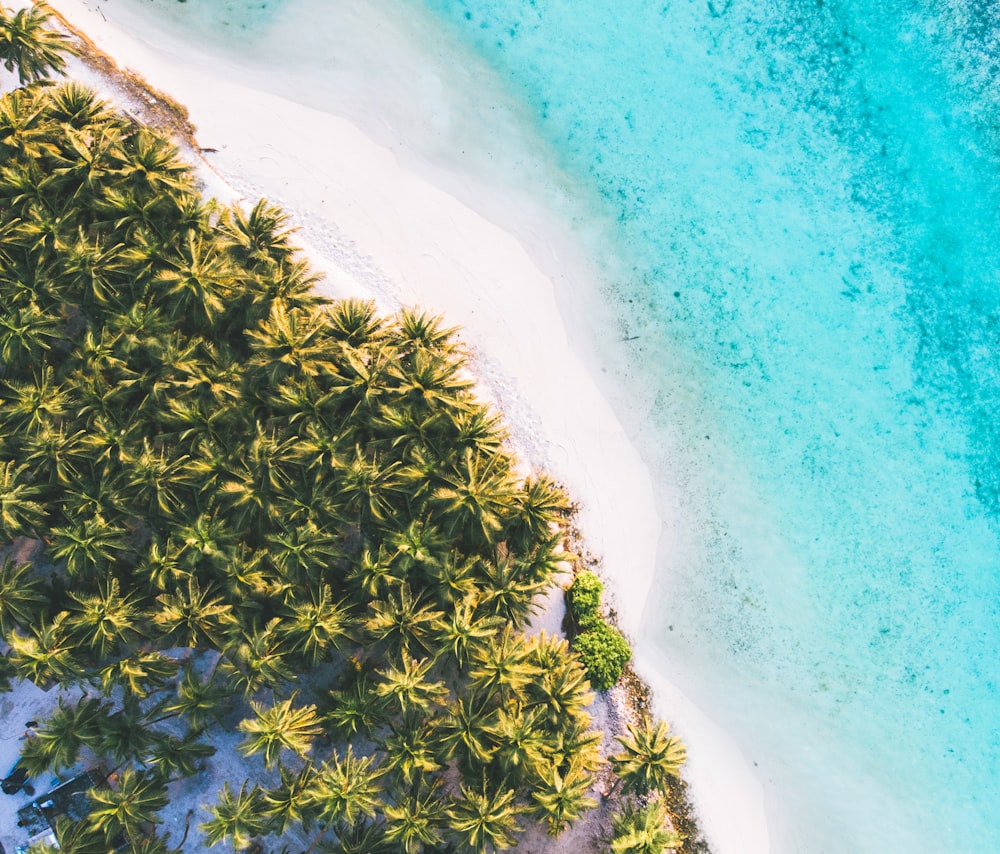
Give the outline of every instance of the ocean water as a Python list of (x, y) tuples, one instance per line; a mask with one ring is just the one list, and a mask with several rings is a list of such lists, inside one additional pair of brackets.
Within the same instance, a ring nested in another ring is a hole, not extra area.
[[(129, 1), (133, 7), (251, 64), (266, 46), (265, 77), (280, 65), (330, 81), (307, 95), (350, 114), (352, 98), (385, 98), (383, 135), (399, 135), (434, 162), (505, 180), (552, 197), (594, 241), (604, 309), (587, 330), (618, 384), (623, 415), (663, 490), (664, 544), (638, 641), (643, 653), (734, 736), (766, 786), (775, 852), (1000, 852), (1000, 427), (993, 415), (1000, 392), (1000, 133), (1000, 6), (981, 2), (734, 0), (372, 0), (373, 18), (354, 5), (351, 20), (338, 20), (337, 4), (315, 0)], [(429, 103), (449, 108), (420, 122), (385, 94), (392, 76), (415, 77)], [(398, 62), (422, 53), (429, 67), (451, 69), (451, 93)], [(298, 30), (300, 51), (275, 55), (286, 34)], [(482, 153), (486, 125), (503, 133)]]

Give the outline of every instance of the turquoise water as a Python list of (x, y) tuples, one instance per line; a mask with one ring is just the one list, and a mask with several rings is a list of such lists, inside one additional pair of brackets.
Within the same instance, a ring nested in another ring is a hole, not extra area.
[(664, 555), (642, 639), (682, 669), (687, 688), (731, 730), (777, 788), (780, 846), (791, 851), (1000, 851), (1000, 729), (997, 518), (1000, 511), (1000, 429), (993, 414), (1000, 392), (997, 50), (1000, 21), (986, 5), (903, 2), (617, 2), (426, 0), (448, 28), (489, 58), (533, 108), (546, 139), (616, 214), (616, 242), (627, 265), (610, 268), (606, 298), (658, 403), (640, 432), (662, 478), (675, 478), (692, 491), (692, 508), (681, 509), (679, 552)]
[[(592, 248), (603, 268), (605, 313), (591, 331), (633, 405), (621, 410), (663, 490), (665, 542), (639, 641), (672, 680), (735, 736), (767, 787), (775, 852), (1000, 852), (1000, 604), (998, 426), (992, 415), (999, 394), (998, 353), (1000, 23), (985, 4), (896, 2), (650, 2), (598, 0), (373, 0), (419, 32), (415, 42), (467, 92), (456, 111), (493, 110), (492, 93), (480, 94), (468, 50), (490, 63), (519, 105), (505, 110), (543, 137), (556, 164), (574, 176), (603, 236)], [(336, 4), (314, 0), (140, 3), (134, 5), (257, 62), (269, 32), (299, 26), (301, 50), (285, 55), (269, 42), (265, 62), (293, 64), (332, 81), (325, 98), (348, 101), (393, 66), (397, 56), (344, 52)], [(442, 158), (456, 138), (453, 124), (431, 122), (424, 144)], [(679, 488), (683, 506), (665, 506)], [(491, 139), (500, 160), (505, 142)]]

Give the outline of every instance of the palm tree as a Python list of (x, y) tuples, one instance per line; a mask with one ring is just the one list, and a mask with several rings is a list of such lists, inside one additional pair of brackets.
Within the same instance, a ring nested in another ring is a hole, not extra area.
[(106, 839), (110, 842), (123, 832), (129, 837), (138, 838), (140, 825), (163, 822), (157, 813), (168, 804), (165, 782), (157, 775), (126, 767), (119, 774), (116, 788), (97, 787), (90, 790), (89, 795), (94, 807), (88, 818), (89, 822), (104, 833)]
[(387, 702), (384, 696), (379, 693), (366, 672), (357, 672), (347, 685), (339, 690), (330, 692), (329, 708), (324, 712), (323, 719), (334, 736), (347, 741), (358, 734), (370, 737), (373, 731), (383, 724), (388, 716)]
[(541, 584), (543, 589), (550, 584), (552, 578), (565, 568), (567, 561), (572, 561), (573, 555), (561, 549), (562, 534), (558, 531), (548, 537), (536, 541), (534, 545), (526, 554), (522, 552), (517, 562), (518, 567), (526, 582)]
[(593, 779), (586, 771), (579, 762), (571, 761), (568, 769), (561, 774), (555, 764), (546, 764), (539, 772), (532, 794), (535, 804), (533, 814), (540, 819), (544, 819), (548, 825), (548, 833), (553, 836), (558, 836), (573, 822), (580, 818), (583, 813), (598, 806), (598, 802), (587, 795), (593, 785)]
[(417, 413), (464, 411), (474, 405), (468, 390), (473, 384), (462, 372), (462, 363), (438, 351), (429, 351), (419, 347), (410, 357), (395, 363), (392, 373), (399, 381), (398, 391), (402, 396), (402, 405)]
[(88, 821), (75, 821), (64, 815), (56, 817), (54, 834), (58, 842), (53, 850), (67, 854), (110, 854), (109, 850), (110, 846), (103, 833)]
[(557, 729), (547, 729), (541, 744), (542, 758), (554, 764), (559, 768), (564, 768), (571, 762), (577, 762), (585, 771), (595, 772), (605, 764), (600, 755), (600, 747), (603, 737), (601, 732), (591, 729), (589, 716), (582, 714), (569, 717), (561, 722)]
[(41, 686), (49, 686), (51, 682), (70, 682), (79, 679), (84, 670), (76, 656), (76, 644), (72, 641), (65, 625), (67, 614), (63, 611), (50, 621), (30, 624), (28, 632), (23, 635), (16, 629), (12, 630), (6, 639), (11, 648), (7, 658), (16, 674)]
[(488, 643), (494, 637), (504, 621), (500, 616), (483, 616), (477, 613), (477, 595), (471, 594), (454, 606), (454, 610), (437, 619), (433, 626), (436, 636), (437, 644), (435, 650), (436, 654), (450, 656), (460, 668), (464, 668), (469, 661), (474, 650)]
[(212, 407), (227, 410), (231, 421), (233, 416), (232, 405), (240, 402), (241, 394), (239, 387), (242, 366), (237, 363), (236, 357), (226, 342), (216, 343), (200, 340), (196, 357), (190, 364), (182, 366), (184, 370), (177, 370), (173, 382), (177, 391), (182, 392), (188, 397), (207, 404)]
[(12, 224), (7, 236), (7, 244), (21, 248), (35, 264), (44, 269), (54, 261), (64, 234), (76, 225), (76, 215), (68, 206), (68, 200), (62, 200), (65, 207), (55, 206), (46, 199), (39, 203), (26, 205), (19, 220)]
[(376, 457), (370, 457), (357, 445), (352, 459), (348, 458), (342, 465), (337, 485), (346, 510), (353, 513), (363, 530), (372, 523), (383, 523), (397, 513), (397, 500), (405, 495), (404, 482), (400, 476), (398, 461), (384, 464)]
[(436, 472), (436, 465), (430, 464), (430, 459), (437, 460), (447, 456), (444, 439), (448, 417), (446, 413), (440, 412), (425, 413), (409, 407), (386, 406), (382, 408), (373, 426), (381, 444), (411, 461), (409, 466), (404, 467), (401, 473), (411, 487), (414, 499), (424, 498), (432, 483), (432, 479)]
[(373, 602), (370, 607), (371, 615), (365, 622), (365, 627), (372, 637), (382, 642), (391, 655), (408, 657), (411, 652), (431, 649), (432, 626), (443, 616), (441, 612), (433, 609), (421, 596), (412, 596), (409, 584), (403, 582), (397, 590), (390, 591), (384, 599)]
[(285, 577), (297, 583), (322, 575), (334, 560), (341, 556), (341, 550), (337, 538), (327, 531), (319, 527), (313, 521), (281, 529), (267, 535), (268, 553), (272, 561)]
[(523, 625), (529, 616), (538, 609), (534, 597), (546, 587), (546, 581), (534, 581), (524, 573), (519, 562), (511, 554), (501, 552), (492, 560), (481, 561), (481, 569), (486, 578), (486, 594), (480, 604), (491, 613), (514, 625)]
[(259, 199), (247, 216), (237, 204), (224, 210), (219, 221), (219, 230), (229, 251), (239, 263), (254, 268), (288, 261), (296, 251), (289, 239), (296, 229), (288, 227), (289, 217), (279, 208), (263, 199)]
[(400, 310), (398, 318), (399, 326), (397, 334), (400, 342), (429, 351), (439, 352), (443, 355), (455, 355), (459, 350), (459, 345), (452, 340), (458, 332), (458, 327), (441, 328), (442, 317), (431, 315), (414, 308), (405, 307)]
[(374, 756), (356, 757), (350, 744), (342, 759), (334, 749), (329, 760), (321, 766), (310, 796), (310, 803), (318, 820), (324, 823), (342, 822), (354, 826), (364, 817), (373, 818), (382, 805), (383, 797), (380, 781), (383, 771), (377, 764)]
[(391, 723), (391, 733), (383, 740), (382, 747), (386, 754), (386, 759), (383, 767), (388, 771), (395, 771), (408, 788), (421, 778), (431, 776), (443, 766), (437, 757), (441, 749), (441, 743), (435, 728), (426, 718), (419, 718), (411, 713), (398, 720)]
[(459, 695), (454, 702), (450, 704), (444, 717), (439, 726), (444, 756), (450, 759), (458, 752), (466, 769), (485, 765), (490, 761), (496, 750), (496, 718), (492, 703), (478, 694)]
[[(75, 414), (77, 423), (86, 418), (88, 430), (81, 444), (95, 450), (91, 459), (119, 464), (126, 453), (131, 449), (139, 424), (135, 418), (137, 411), (129, 411), (135, 404), (129, 381), (118, 383), (102, 371), (95, 371), (84, 365), (69, 376), (69, 381), (76, 386), (77, 406)], [(132, 424), (121, 424), (132, 420)]]
[(39, 362), (43, 354), (51, 348), (53, 342), (58, 340), (61, 320), (32, 300), (23, 305), (8, 305), (0, 316), (0, 364), (4, 365), (4, 372), (20, 372)]
[[(565, 516), (569, 510), (568, 498), (562, 489), (547, 476), (530, 477), (514, 501), (514, 516), (510, 524), (508, 538), (516, 549), (524, 549), (537, 542), (547, 539), (551, 534), (552, 530)], [(571, 560), (571, 555), (565, 555), (564, 559)]]
[(137, 189), (122, 185), (118, 186), (105, 186), (101, 195), (93, 200), (94, 206), (105, 221), (104, 226), (114, 235), (127, 245), (122, 252), (122, 259), (128, 263), (134, 286), (130, 289), (133, 293), (142, 293), (151, 279), (161, 269), (163, 256), (171, 252), (175, 238), (163, 225), (172, 212), (176, 211), (176, 204), (169, 196), (150, 194)]
[(238, 793), (233, 793), (228, 781), (224, 782), (217, 804), (208, 808), (214, 817), (200, 826), (209, 846), (213, 846), (222, 841), (231, 841), (234, 847), (241, 849), (247, 847), (253, 838), (265, 832), (267, 827), (264, 803), (261, 788), (256, 785), (248, 789), (249, 779), (242, 784)]
[[(121, 256), (120, 246), (113, 244), (107, 247), (99, 237), (89, 238), (80, 227), (76, 240), (61, 250), (64, 261), (64, 273), (59, 282), (66, 288), (67, 296), (89, 308), (94, 306), (113, 307), (120, 305), (122, 294), (121, 286), (125, 277), (126, 266)], [(75, 165), (75, 174), (69, 175), (81, 184), (78, 193), (88, 192), (87, 184), (101, 181), (101, 172), (110, 167), (100, 150), (91, 152), (85, 148), (90, 153), (91, 159), (84, 173), (79, 165)], [(109, 134), (105, 145), (112, 146), (117, 145), (117, 134)]]
[(430, 681), (428, 676), (434, 664), (433, 659), (416, 660), (404, 653), (400, 666), (389, 664), (379, 672), (381, 682), (376, 689), (376, 693), (383, 697), (395, 699), (403, 712), (418, 710), (426, 713), (436, 706), (444, 705), (449, 693), (443, 681)]
[(48, 5), (42, 0), (37, 0), (34, 4), (11, 15), (0, 7), (0, 61), (9, 73), (16, 69), (21, 85), (49, 77), (51, 73), (62, 74), (65, 67), (66, 55), (75, 53), (66, 36), (49, 27), (51, 16)]
[(93, 126), (116, 125), (120, 122), (114, 111), (89, 88), (74, 81), (67, 81), (52, 88), (48, 93), (47, 107), (49, 115), (58, 122), (77, 130), (83, 130)]
[[(121, 401), (113, 401), (112, 397), (121, 395), (121, 389), (108, 383), (101, 377), (92, 377), (88, 387), (82, 383), (80, 390), (84, 398), (85, 406), (93, 410), (86, 424), (86, 433), (80, 440), (81, 452), (87, 454), (95, 477), (106, 472), (96, 466), (116, 466), (121, 463), (122, 454), (128, 452), (137, 437), (140, 425), (133, 412), (128, 414), (124, 422), (120, 422), (113, 413)], [(78, 485), (78, 490), (85, 490), (88, 484)], [(78, 416), (86, 414), (81, 406)], [(101, 484), (89, 484), (93, 489)]]
[(373, 302), (352, 298), (335, 302), (329, 313), (330, 324), (337, 338), (356, 348), (383, 340), (388, 330), (385, 324), (377, 315)]
[(236, 535), (231, 521), (222, 514), (206, 513), (199, 513), (195, 518), (174, 528), (174, 535), (183, 546), (180, 555), (181, 562), (190, 570), (206, 570), (219, 569), (227, 566), (233, 562), (233, 549), (236, 543)]
[[(174, 589), (177, 584), (191, 575), (181, 558), (183, 548), (174, 537), (163, 540), (154, 535), (149, 543), (148, 548), (139, 560), (135, 572), (135, 577), (146, 582), (153, 592)], [(156, 622), (157, 613), (152, 616)]]
[(330, 337), (325, 315), (317, 310), (306, 308), (288, 308), (282, 299), (271, 302), (269, 316), (257, 328), (248, 330), (247, 335), (251, 348), (250, 366), (254, 376), (263, 381), (270, 387), (275, 387), (288, 378), (302, 379), (317, 376), (323, 371), (323, 365), (337, 354), (339, 348)]
[(485, 407), (478, 407), (470, 411), (457, 413), (451, 420), (453, 428), (449, 444), (455, 446), (457, 450), (469, 449), (472, 453), (491, 455), (498, 453), (507, 437), (507, 433), (499, 415), (490, 413)]
[(336, 363), (329, 366), (332, 377), (332, 387), (338, 394), (343, 412), (347, 415), (346, 422), (354, 424), (363, 423), (376, 419), (382, 411), (382, 403), (388, 394), (391, 377), (390, 372), (397, 357), (394, 348), (384, 344), (372, 344), (364, 350), (344, 349)]
[(384, 823), (380, 822), (373, 823), (363, 820), (352, 825), (342, 822), (337, 823), (334, 827), (337, 839), (336, 847), (332, 850), (339, 854), (393, 854), (397, 849), (386, 841)]
[[(233, 285), (232, 273), (222, 254), (214, 243), (192, 232), (178, 249), (177, 254), (168, 256), (164, 259), (166, 266), (157, 276), (157, 284), (163, 288), (163, 302), (172, 309), (174, 318), (196, 324), (211, 324), (225, 309), (225, 301)], [(144, 173), (146, 178), (150, 178), (150, 173)]]
[(610, 842), (610, 851), (616, 854), (662, 854), (667, 850), (679, 847), (683, 841), (683, 837), (668, 827), (669, 813), (667, 805), (661, 799), (653, 799), (643, 806), (636, 806), (630, 801), (626, 802), (622, 812), (612, 817), (613, 836)]
[(244, 628), (242, 642), (233, 646), (227, 656), (231, 661), (224, 661), (221, 669), (227, 674), (234, 689), (242, 691), (248, 698), (264, 687), (275, 688), (293, 678), (294, 672), (288, 661), (288, 650), (279, 635), (280, 618), (273, 618), (263, 628), (253, 625)]
[(296, 772), (279, 763), (280, 784), (272, 789), (266, 789), (262, 791), (263, 813), (270, 823), (270, 831), (281, 835), (293, 824), (302, 824), (306, 829), (310, 818), (309, 806), (317, 779), (317, 773), (310, 765), (306, 765)]
[(610, 757), (611, 764), (623, 787), (623, 791), (644, 795), (653, 790), (666, 791), (671, 777), (679, 777), (681, 767), (686, 759), (686, 749), (682, 741), (669, 733), (669, 725), (663, 721), (654, 722), (646, 717), (639, 726), (628, 724), (629, 736), (616, 736), (624, 751)]
[(383, 810), (386, 821), (385, 839), (396, 844), (403, 854), (417, 854), (428, 847), (439, 845), (443, 839), (443, 831), (447, 816), (447, 804), (436, 784), (423, 784), (407, 791), (398, 792), (395, 804), (386, 805)]
[(436, 579), (438, 570), (446, 557), (451, 544), (438, 527), (424, 520), (413, 519), (404, 529), (390, 532), (386, 543), (395, 549), (394, 561), (404, 577), (418, 573), (432, 580)]
[(171, 848), (167, 841), (169, 834), (165, 837), (161, 838), (152, 832), (144, 832), (142, 836), (129, 840), (126, 854), (181, 854), (181, 848)]
[(467, 447), (453, 469), (442, 474), (445, 485), (435, 491), (433, 498), (452, 532), (470, 536), (475, 544), (489, 542), (502, 529), (504, 521), (509, 514), (516, 490), (510, 475), (508, 458), (503, 454), (483, 455), (475, 454)]
[[(242, 542), (226, 557), (226, 561), (220, 569), (225, 594), (229, 600), (240, 604), (240, 620), (245, 627), (252, 612), (260, 610), (261, 597), (280, 596), (290, 588), (270, 568), (266, 551), (253, 548)], [(277, 662), (284, 653), (277, 631), (278, 619), (268, 623), (258, 637), (251, 637), (249, 642), (237, 648), (243, 651), (236, 656), (239, 661), (240, 656)]]
[(309, 590), (307, 599), (289, 595), (286, 599), (287, 618), (279, 625), (279, 632), (288, 643), (291, 651), (300, 656), (307, 666), (312, 666), (329, 657), (334, 650), (342, 648), (345, 642), (352, 637), (355, 620), (345, 605), (344, 599), (335, 603), (330, 585), (324, 584)]
[[(227, 429), (234, 429), (232, 411), (195, 398), (181, 396), (168, 398), (164, 403), (164, 409), (161, 414), (164, 423), (171, 428), (173, 433), (180, 442), (189, 442), (196, 447), (199, 439), (217, 443)], [(198, 474), (197, 468), (189, 464), (188, 471), (193, 476)]]
[(291, 491), (295, 466), (293, 457), (294, 443), (278, 434), (276, 429), (266, 429), (258, 422), (254, 437), (243, 449), (243, 459), (232, 467), (232, 478), (221, 486), (228, 505), (228, 514), (234, 525), (258, 535), (269, 530), (280, 521), (280, 496)]
[(564, 638), (548, 635), (543, 632), (532, 639), (530, 657), (540, 673), (532, 682), (527, 692), (529, 706), (542, 710), (550, 726), (556, 726), (559, 722), (580, 714), (594, 699), (583, 667), (570, 653), (568, 644)]
[(100, 493), (110, 488), (104, 481), (93, 485), (98, 492), (95, 496), (80, 494), (71, 495), (69, 500), (77, 500), (93, 505), (94, 513), (72, 521), (66, 525), (52, 526), (47, 539), (50, 544), (49, 553), (55, 561), (65, 561), (66, 570), (71, 577), (98, 574), (116, 560), (127, 548), (125, 529), (112, 524), (98, 513), (104, 504)]
[(543, 753), (550, 740), (540, 725), (537, 714), (524, 712), (513, 705), (500, 708), (494, 729), (497, 748), (493, 761), (503, 774), (514, 780), (523, 780), (530, 779), (532, 771), (537, 768), (543, 757)]
[(248, 756), (262, 751), (266, 767), (274, 767), (281, 749), (288, 749), (303, 757), (309, 752), (314, 738), (321, 733), (320, 720), (313, 705), (298, 707), (292, 706), (298, 694), (294, 694), (286, 700), (269, 707), (256, 702), (250, 702), (255, 717), (239, 722), (238, 729), (249, 736), (240, 744), (240, 751)]
[(31, 482), (26, 465), (17, 465), (13, 460), (0, 464), (0, 538), (5, 541), (11, 540), (20, 535), (30, 535), (46, 518), (45, 508), (36, 499), (42, 497), (42, 489)]
[(133, 188), (146, 194), (170, 200), (176, 205), (182, 204), (193, 186), (190, 166), (181, 159), (179, 151), (167, 137), (145, 128), (139, 128), (129, 139), (125, 162), (122, 167), (122, 176)]
[[(494, 616), (485, 616), (479, 612), (480, 601), (486, 594), (477, 575), (481, 572), (481, 559), (476, 556), (465, 556), (456, 550), (446, 555), (436, 570), (434, 582), (432, 586), (439, 603), (449, 611), (454, 608), (459, 609), (465, 607), (457, 603), (468, 602), (475, 603), (477, 609), (476, 618), (492, 622)], [(497, 618), (497, 624), (502, 623), (502, 618)]]
[(113, 714), (105, 715), (101, 725), (100, 741), (96, 751), (105, 756), (109, 756), (118, 764), (140, 759), (149, 753), (155, 742), (155, 735), (148, 725), (148, 718), (134, 695), (124, 694), (122, 702), (122, 708)]
[(458, 834), (462, 844), (478, 854), (513, 848), (516, 844), (515, 833), (520, 831), (515, 818), (524, 810), (515, 805), (515, 792), (510, 789), (491, 790), (484, 777), (480, 786), (476, 788), (461, 786), (462, 797), (456, 800), (448, 810), (450, 828)]
[(203, 680), (191, 664), (187, 664), (177, 684), (177, 697), (162, 708), (162, 717), (181, 716), (194, 732), (200, 733), (223, 716), (231, 708), (232, 696), (230, 690), (210, 676)]
[(504, 698), (520, 694), (537, 674), (537, 669), (530, 661), (528, 646), (523, 636), (515, 633), (508, 624), (494, 642), (477, 647), (473, 652), (469, 677), (470, 687), (485, 694), (497, 692)]
[(93, 651), (99, 659), (103, 659), (121, 646), (142, 637), (142, 615), (137, 598), (130, 593), (122, 594), (119, 579), (113, 578), (98, 581), (98, 591), (94, 593), (80, 593), (70, 592), (70, 596), (77, 604), (72, 607), (65, 624), (74, 638), (85, 647)]
[(210, 587), (203, 590), (193, 576), (189, 576), (185, 588), (178, 589), (172, 594), (162, 594), (156, 598), (163, 608), (153, 614), (152, 622), (163, 634), (164, 640), (169, 644), (178, 643), (191, 648), (204, 647), (224, 650), (240, 625), (231, 606)]
[(141, 449), (122, 455), (122, 461), (125, 477), (123, 493), (129, 504), (153, 519), (158, 514), (169, 517), (182, 507), (190, 495), (191, 477), (186, 468), (187, 455), (169, 455), (165, 448), (154, 449), (145, 437)]
[(326, 422), (324, 410), (328, 408), (335, 396), (321, 391), (312, 380), (283, 382), (276, 390), (278, 401), (274, 407), (281, 412), (288, 412), (289, 422), (304, 421), (303, 426), (294, 448), (297, 464), (313, 477), (320, 480), (343, 467), (340, 457), (342, 450), (342, 437), (332, 430)]
[(43, 582), (38, 578), (33, 576), (31, 565), (27, 563), (17, 563), (8, 555), (0, 559), (0, 635), (6, 638), (13, 628), (30, 626), (35, 623), (50, 599), (43, 591)]
[(106, 696), (119, 687), (137, 698), (146, 698), (153, 692), (160, 690), (167, 683), (175, 677), (178, 670), (178, 662), (158, 652), (140, 651), (134, 654), (112, 662), (101, 669), (98, 674), (102, 690)]
[(190, 777), (202, 770), (202, 761), (215, 754), (217, 750), (213, 745), (200, 741), (200, 731), (190, 729), (181, 736), (157, 733), (150, 751), (145, 758), (145, 764), (153, 768), (159, 777), (166, 780), (176, 777), (185, 778)]
[(12, 194), (12, 203), (17, 207), (23, 206), (25, 202), (42, 202), (41, 188), (48, 176), (42, 169), (39, 162), (46, 154), (51, 154), (54, 148), (51, 136), (51, 128), (44, 120), (44, 108), (36, 94), (29, 90), (19, 89), (0, 97), (0, 149), (7, 155), (6, 159), (23, 158), (29, 161), (27, 166), (13, 168), (4, 171), (5, 183), (9, 185), (7, 192)]
[(24, 439), (22, 459), (33, 473), (35, 483), (39, 485), (57, 486), (64, 488), (81, 479), (81, 469), (85, 463), (81, 450), (80, 440), (84, 437), (83, 430), (67, 435), (67, 429), (62, 425), (57, 426), (45, 425), (33, 434)]
[[(359, 557), (352, 562), (347, 574), (347, 579), (357, 590), (357, 598), (387, 596), (393, 587), (402, 583), (403, 579), (397, 573), (397, 569), (385, 547), (381, 544), (377, 549), (365, 548)], [(382, 620), (377, 631), (385, 631), (389, 625)]]
[(75, 705), (70, 705), (60, 697), (57, 709), (43, 725), (39, 727), (32, 738), (26, 739), (22, 747), (21, 764), (31, 777), (38, 777), (48, 771), (61, 771), (71, 767), (77, 762), (81, 748), (85, 746), (94, 746), (99, 742), (101, 733), (101, 722), (104, 712), (101, 702), (95, 698), (85, 698)]

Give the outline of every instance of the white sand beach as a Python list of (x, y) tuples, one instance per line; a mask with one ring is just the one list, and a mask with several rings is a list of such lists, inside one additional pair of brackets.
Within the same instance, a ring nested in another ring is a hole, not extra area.
[[(274, 201), (290, 212), (313, 266), (327, 276), (322, 288), (332, 295), (372, 296), (384, 309), (415, 304), (443, 315), (449, 324), (461, 325), (483, 393), (497, 403), (510, 421), (517, 450), (532, 466), (543, 467), (564, 484), (579, 506), (579, 523), (589, 550), (601, 558), (624, 631), (637, 636), (652, 576), (662, 528), (648, 472), (602, 390), (601, 363), (574, 331), (572, 318), (594, 310), (586, 295), (598, 293), (584, 253), (564, 227), (518, 190), (493, 186), (458, 167), (450, 173), (416, 157), (401, 134), (406, 124), (380, 110), (386, 105), (354, 103), (348, 116), (304, 105), (310, 97), (283, 97), (276, 91), (301, 92), (310, 80), (289, 70), (266, 92), (241, 65), (203, 51), (135, 13), (137, 8), (100, 0), (50, 0), (53, 7), (119, 63), (187, 107), (205, 157), (218, 179), (206, 179), (208, 193)], [(672, 722), (690, 748), (689, 782), (705, 833), (717, 854), (759, 854), (770, 850), (763, 789), (736, 745), (674, 686), (653, 683), (659, 713)], [(360, 0), (344, 1), (361, 16), (371, 13)], [(256, 74), (278, 74), (264, 63)], [(638, 666), (651, 664), (638, 649)], [(406, 105), (397, 93), (385, 101)], [(439, 84), (423, 79), (424, 90)]]

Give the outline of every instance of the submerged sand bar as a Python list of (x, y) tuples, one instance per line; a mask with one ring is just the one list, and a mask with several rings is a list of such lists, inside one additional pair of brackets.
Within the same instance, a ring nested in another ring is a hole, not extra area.
[[(479, 197), (474, 209), (441, 187), (456, 182), (374, 140), (359, 128), (392, 125), (391, 119), (374, 111), (345, 118), (245, 84), (248, 75), (237, 65), (162, 31), (127, 7), (100, 0), (51, 0), (51, 5), (118, 62), (186, 106), (209, 164), (220, 180), (208, 180), (207, 192), (267, 198), (289, 211), (315, 268), (327, 275), (323, 288), (332, 296), (356, 295), (377, 298), (383, 308), (416, 303), (463, 327), (482, 391), (501, 407), (512, 426), (519, 453), (533, 465), (543, 466), (565, 484), (580, 507), (579, 521), (589, 549), (602, 558), (626, 633), (637, 634), (659, 546), (661, 525), (648, 472), (596, 381), (601, 369), (592, 353), (585, 352), (560, 310), (560, 299), (597, 291), (579, 280), (588, 274), (588, 263), (559, 224), (518, 206), (518, 198), (502, 192)], [(706, 834), (719, 854), (756, 854), (770, 850), (762, 789), (736, 746), (673, 686), (657, 685), (659, 713), (671, 721), (690, 747), (687, 778)], [(288, 71), (279, 83), (288, 92), (311, 85), (308, 77)], [(529, 248), (498, 223), (522, 223), (518, 233), (532, 233)]]

